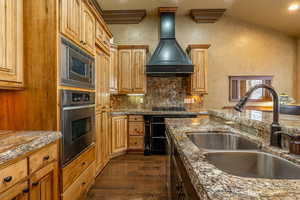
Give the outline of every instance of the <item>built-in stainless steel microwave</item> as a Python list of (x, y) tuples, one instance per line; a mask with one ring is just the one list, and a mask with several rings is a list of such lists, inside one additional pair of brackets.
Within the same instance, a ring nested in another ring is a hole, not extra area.
[(95, 87), (95, 62), (94, 58), (89, 55), (82, 50), (70, 41), (64, 38), (61, 38), (61, 85), (65, 86), (69, 86), (81, 88), (94, 89)]

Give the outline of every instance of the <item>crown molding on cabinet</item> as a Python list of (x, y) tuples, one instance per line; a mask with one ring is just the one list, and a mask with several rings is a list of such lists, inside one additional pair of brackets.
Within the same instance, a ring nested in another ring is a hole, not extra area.
[(197, 23), (214, 23), (220, 19), (224, 14), (226, 10), (227, 9), (191, 9), (190, 14), (191, 18)]
[(146, 10), (103, 10), (102, 13), (103, 13), (103, 17), (107, 24), (137, 24), (141, 22), (146, 16), (147, 14)]

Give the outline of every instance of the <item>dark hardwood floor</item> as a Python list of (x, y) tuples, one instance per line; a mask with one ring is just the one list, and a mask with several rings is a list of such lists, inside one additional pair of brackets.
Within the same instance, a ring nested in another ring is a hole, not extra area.
[(165, 168), (166, 160), (166, 156), (145, 156), (137, 154), (126, 154), (128, 155), (121, 156), (110, 161), (110, 162), (103, 171), (96, 179), (95, 184), (90, 191), (87, 200), (168, 200), (166, 188), (166, 172)]

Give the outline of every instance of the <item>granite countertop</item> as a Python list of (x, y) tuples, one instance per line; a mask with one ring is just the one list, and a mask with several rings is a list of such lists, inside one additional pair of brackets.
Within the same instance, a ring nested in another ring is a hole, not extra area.
[[(188, 173), (192, 183), (200, 199), (219, 200), (237, 199), (246, 200), (254, 199), (263, 200), (268, 200), (287, 199), (292, 200), (300, 199), (300, 180), (282, 180), (255, 178), (248, 178), (235, 176), (220, 170), (206, 160), (205, 153), (208, 152), (195, 146), (187, 136), (191, 132), (211, 132), (215, 131), (222, 132), (231, 132), (245, 137), (261, 145), (263, 151), (283, 157), (297, 164), (300, 164), (300, 156), (291, 155), (283, 150), (268, 146), (270, 145), (264, 143), (264, 139), (247, 133), (218, 121), (210, 119), (202, 119), (197, 118), (193, 119), (166, 119), (167, 127)], [(209, 111), (210, 114), (222, 115), (215, 109), (213, 112)], [(229, 111), (223, 111), (229, 113)]]
[(114, 110), (110, 113), (113, 115), (163, 115), (170, 114), (191, 115), (206, 115), (208, 114), (207, 109), (187, 109), (187, 111), (152, 111), (152, 109), (145, 109), (141, 108), (143, 109), (120, 109)]
[(43, 147), (61, 138), (62, 136), (60, 132), (48, 131), (0, 131), (0, 165), (14, 159), (27, 153)]
[[(232, 109), (227, 109), (229, 110), (208, 110), (209, 114), (222, 118), (226, 120), (232, 121), (248, 126), (258, 129), (262, 129), (269, 130), (273, 119), (273, 114), (272, 112), (268, 112), (251, 110), (246, 110), (240, 113)], [(280, 126), (284, 132), (294, 135), (300, 135), (300, 116), (292, 115), (280, 114), (279, 117)]]

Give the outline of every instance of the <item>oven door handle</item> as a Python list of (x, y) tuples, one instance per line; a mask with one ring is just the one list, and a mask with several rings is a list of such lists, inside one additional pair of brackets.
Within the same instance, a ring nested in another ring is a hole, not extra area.
[(93, 104), (91, 105), (77, 106), (65, 107), (64, 106), (63, 111), (70, 110), (82, 109), (89, 108), (94, 108), (95, 106), (95, 104)]

